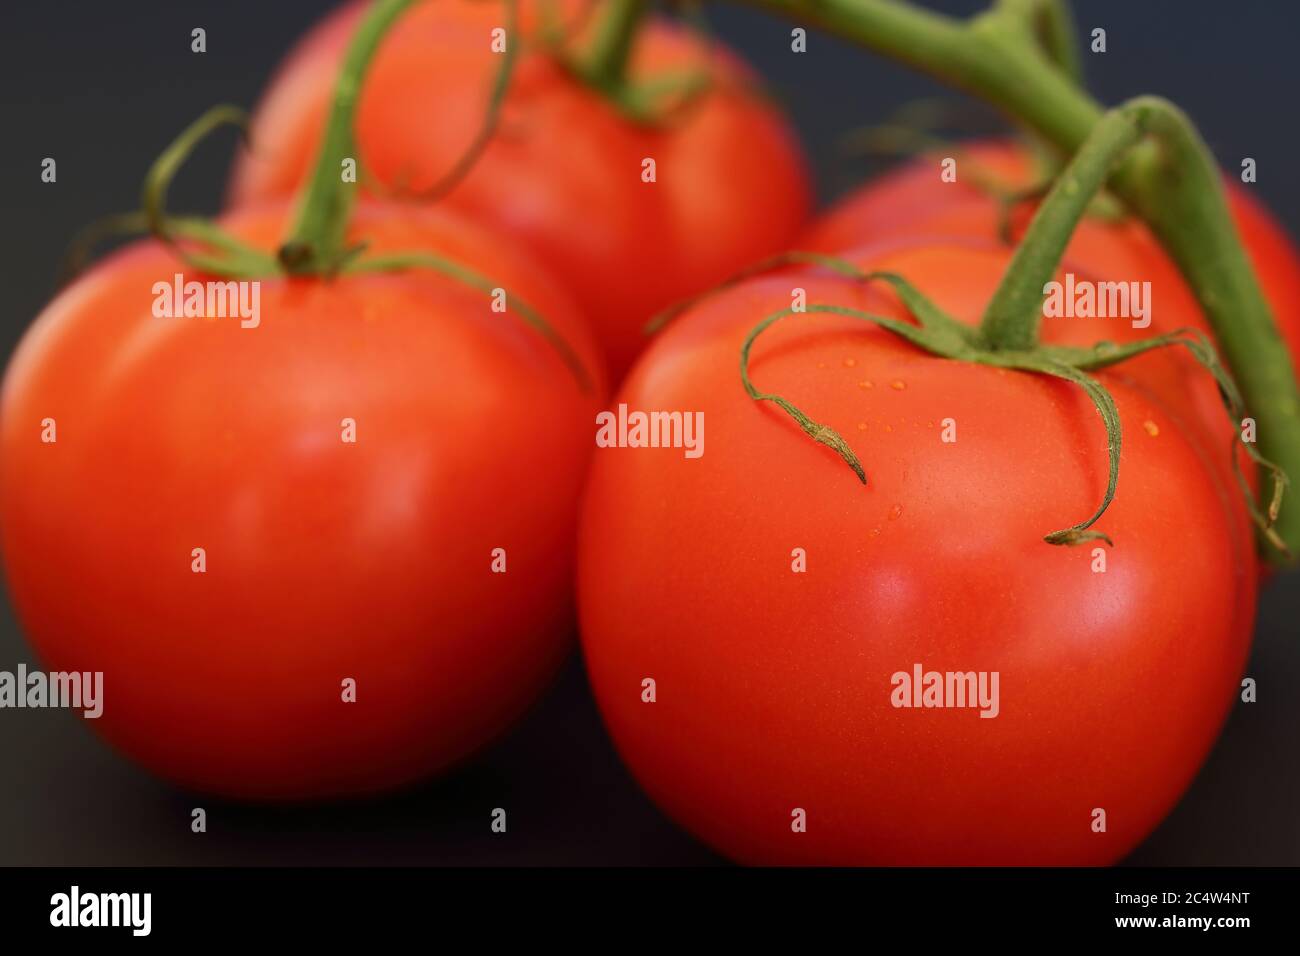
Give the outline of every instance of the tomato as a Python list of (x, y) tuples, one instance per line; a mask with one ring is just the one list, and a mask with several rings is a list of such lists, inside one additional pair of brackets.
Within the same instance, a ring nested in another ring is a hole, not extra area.
[[(1235, 529), (1238, 516), (1179, 410), (1124, 365), (1096, 374), (1114, 396), (1125, 434), (1117, 497), (1096, 528), (1114, 538), (1114, 549), (1046, 545), (1042, 536), (1091, 515), (1103, 495), (1107, 440), (1096, 410), (1078, 386), (1047, 377), (936, 358), (872, 325), (822, 313), (787, 317), (756, 339), (750, 369), (757, 388), (783, 396), (846, 438), (867, 470), (865, 488), (835, 452), (810, 440), (780, 408), (751, 400), (738, 381), (737, 357), (748, 330), (804, 288), (808, 301), (906, 317), (892, 293), (818, 270), (797, 268), (750, 279), (702, 301), (678, 318), (639, 362), (616, 399), (630, 409), (700, 411), (708, 429), (704, 455), (693, 459), (674, 447), (598, 449), (585, 499), (579, 547), (579, 612), (588, 672), (611, 736), (634, 774), (664, 810), (720, 852), (746, 863), (892, 864), (1103, 864), (1118, 860), (1155, 827), (1188, 785), (1218, 733), (1246, 661), (1255, 589), (1247, 541)], [(974, 322), (992, 294), (1011, 256), (996, 244), (959, 240), (886, 244), (846, 254), (857, 266), (905, 275), (956, 318)], [(1000, 676), (996, 715), (987, 707), (895, 707), (896, 676), (930, 672), (971, 673)], [(1102, 338), (1113, 319), (1043, 324), (1044, 337)]]
[[(572, 289), (593, 325), (615, 376), (620, 376), (647, 342), (641, 328), (662, 307), (716, 284), (752, 260), (786, 246), (804, 222), (810, 189), (796, 140), (774, 109), (751, 89), (755, 79), (735, 58), (721, 51), (712, 54), (683, 30), (654, 19), (638, 34), (631, 69), (635, 81), (700, 71), (713, 77), (710, 89), (661, 126), (634, 123), (536, 47), (537, 3), (524, 3), (520, 16), (524, 42), (498, 130), (471, 173), (440, 201), (519, 238)], [(501, 58), (490, 50), (490, 31), (502, 25), (501, 5), (464, 0), (442, 0), (413, 8), (391, 29), (367, 74), (357, 124), (360, 160), (381, 182), (425, 190), (453, 168), (478, 130)], [(234, 203), (290, 194), (310, 169), (342, 53), (365, 4), (353, 3), (323, 21), (290, 55), (256, 113), (251, 133), (252, 151), (241, 158), (230, 193)], [(655, 159), (655, 182), (642, 181), (645, 159)], [(571, 21), (580, 5), (569, 3), (565, 15)]]
[[(300, 799), (387, 790), (448, 767), (503, 730), (543, 688), (569, 645), (575, 504), (592, 444), (589, 424), (600, 393), (584, 393), (562, 359), (514, 315), (493, 312), (490, 297), (430, 271), (262, 280), (257, 327), (229, 318), (155, 318), (155, 282), (207, 281), (151, 240), (107, 260), (52, 301), (23, 339), (5, 375), (0, 411), (0, 535), (15, 608), (41, 660), (52, 670), (103, 671), (104, 705), (93, 728), (143, 766), (183, 786), (241, 798)], [(454, 258), (537, 308), (593, 370), (599, 353), (565, 292), (503, 238), (448, 214), (362, 206), (349, 232), (378, 252), (418, 249)], [(274, 248), (287, 219), (282, 206), (244, 210), (227, 221), (229, 231), (262, 248)], [(491, 570), (497, 548), (504, 549), (505, 574)], [(41, 440), (52, 419), (55, 442)]]
[[(997, 200), (971, 175), (962, 175), (971, 163), (1010, 188), (1027, 188), (1035, 179), (1026, 150), (1011, 141), (985, 140), (957, 146), (958, 178), (954, 183), (942, 183), (934, 158), (917, 160), (866, 184), (843, 199), (809, 229), (801, 243), (802, 248), (829, 251), (850, 248), (888, 236), (997, 236), (1000, 212)], [(1241, 185), (1227, 178), (1225, 184), (1231, 212), (1293, 361), (1300, 369), (1300, 251), (1271, 213)], [(1167, 310), (1161, 305), (1155, 317), (1160, 326), (1172, 328), (1159, 313), (1183, 314), (1182, 302), (1191, 294), (1171, 260), (1144, 224), (1134, 218), (1115, 224), (1086, 217), (1076, 230), (1070, 248), (1071, 259), (1094, 272), (1118, 279), (1152, 277), (1181, 300)], [(1021, 207), (1011, 221), (1019, 227), (1028, 224), (1027, 209)]]

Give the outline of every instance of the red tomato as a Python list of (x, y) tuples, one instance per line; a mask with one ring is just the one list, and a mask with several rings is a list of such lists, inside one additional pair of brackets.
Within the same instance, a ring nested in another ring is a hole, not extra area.
[[(615, 376), (620, 376), (647, 342), (641, 328), (652, 314), (671, 303), (716, 284), (752, 260), (786, 246), (803, 223), (810, 200), (804, 165), (794, 137), (770, 105), (751, 89), (755, 79), (735, 58), (721, 51), (710, 55), (696, 38), (655, 19), (638, 35), (631, 70), (638, 81), (686, 71), (708, 71), (715, 84), (677, 119), (659, 128), (632, 122), (534, 46), (520, 56), (499, 129), (472, 172), (442, 202), (520, 238), (571, 288), (593, 324)], [(491, 29), (501, 26), (501, 6), (469, 0), (442, 0), (412, 9), (397, 23), (377, 54), (366, 79), (357, 122), (360, 161), (383, 182), (425, 189), (451, 170), (478, 130), (501, 56), (490, 51)], [(237, 167), (232, 190), (234, 202), (290, 195), (310, 168), (343, 51), (365, 4), (354, 3), (337, 12), (312, 31), (287, 61), (256, 114), (251, 138), (254, 148)], [(539, 4), (524, 3), (521, 24), (531, 43)], [(642, 182), (644, 159), (656, 161), (656, 182)]]
[[(1097, 412), (1078, 387), (1046, 377), (933, 358), (872, 325), (814, 313), (782, 320), (754, 343), (751, 372), (758, 388), (782, 395), (845, 437), (867, 468), (865, 488), (833, 451), (810, 440), (781, 409), (749, 399), (737, 378), (737, 354), (749, 329), (805, 288), (808, 303), (838, 304), (904, 318), (892, 294), (816, 270), (791, 270), (747, 281), (696, 304), (664, 333), (625, 382), (618, 399), (630, 409), (702, 411), (708, 429), (704, 455), (688, 460), (680, 449), (600, 449), (589, 481), (579, 547), (579, 609), (589, 674), (612, 737), (637, 778), (668, 813), (722, 853), (748, 863), (897, 864), (1104, 864), (1120, 859), (1160, 821), (1190, 782), (1218, 733), (1247, 658), (1255, 582), (1235, 509), (1176, 411), (1125, 366), (1098, 374), (1116, 401), (1125, 433), (1118, 496), (1096, 527), (1115, 539), (1102, 573), (1092, 546), (1053, 547), (1042, 536), (1091, 515), (1103, 495), (1107, 444)], [(989, 243), (909, 243), (849, 254), (860, 267), (902, 273), (958, 319), (977, 319), (1009, 262), (1009, 252)], [(894, 674), (927, 671), (999, 673), (998, 715), (986, 720), (976, 708), (896, 708)], [(1110, 320), (1078, 320), (1094, 340)], [(945, 418), (955, 422), (955, 443), (942, 441)], [(806, 554), (806, 571), (795, 573), (795, 548)], [(1105, 811), (1105, 832), (1094, 832), (1097, 808)], [(1044, 325), (1048, 338), (1071, 327)]]
[[(855, 247), (888, 236), (997, 236), (999, 213), (997, 201), (977, 184), (977, 177), (963, 174), (963, 163), (973, 163), (1012, 188), (1027, 188), (1035, 179), (1027, 153), (1018, 144), (1000, 139), (961, 144), (958, 148), (958, 181), (942, 183), (934, 158), (917, 160), (874, 180), (850, 194), (810, 228), (800, 247), (830, 252)], [(1282, 335), (1295, 362), (1300, 368), (1300, 251), (1269, 211), (1236, 182), (1225, 180), (1231, 211)], [(1147, 272), (1171, 289), (1177, 284), (1180, 301), (1190, 296), (1178, 270), (1143, 223), (1132, 219), (1118, 225), (1086, 217), (1076, 230), (1069, 250), (1072, 260), (1108, 278), (1146, 278)], [(1165, 315), (1183, 315), (1182, 301), (1168, 308), (1160, 305), (1155, 320), (1166, 329), (1171, 328)], [(1028, 222), (1023, 206), (1012, 220), (1021, 227)]]
[[(429, 271), (261, 281), (259, 326), (243, 329), (239, 319), (153, 318), (156, 281), (205, 280), (157, 243), (145, 241), (103, 263), (59, 296), (29, 330), (7, 370), (0, 413), (0, 527), (10, 590), (27, 635), (49, 669), (104, 672), (104, 715), (90, 723), (125, 754), (182, 786), (244, 798), (315, 798), (383, 790), (425, 776), (461, 759), (516, 718), (547, 682), (568, 644), (574, 504), (587, 465), (596, 395), (582, 393), (565, 362), (514, 315), (493, 313), (488, 297)], [(380, 252), (416, 249), (451, 256), (539, 308), (592, 369), (599, 354), (564, 292), (503, 239), (449, 214), (360, 207), (350, 232)], [(287, 218), (280, 207), (246, 211), (228, 220), (229, 230), (263, 248), (273, 248)], [(506, 550), (506, 574), (490, 571), (496, 548)], [(41, 441), (46, 419), (55, 421), (55, 443)], [(346, 679), (355, 680), (355, 702), (343, 702)], [(204, 548), (206, 571), (196, 574), (195, 548)], [(355, 443), (344, 441), (347, 418), (355, 422)]]

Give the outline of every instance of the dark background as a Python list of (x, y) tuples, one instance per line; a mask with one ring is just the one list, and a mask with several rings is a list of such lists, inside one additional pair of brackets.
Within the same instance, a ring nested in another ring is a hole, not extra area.
[[(107, 750), (71, 712), (55, 710), (0, 710), (0, 864), (557, 864), (714, 863), (720, 860), (658, 813), (627, 775), (603, 732), (575, 653), (554, 688), (514, 733), (459, 773), (397, 798), (343, 806), (269, 809), (225, 804), (175, 791)], [(6, 4), (0, 37), (0, 354), (6, 354), (51, 295), (56, 265), (72, 232), (97, 216), (135, 208), (145, 168), (178, 131), (211, 104), (227, 101), (251, 107), (273, 67), (294, 39), (331, 4), (301, 0), (84, 0)], [(1259, 161), (1258, 191), (1295, 234), (1300, 232), (1300, 135), (1295, 122), (1300, 5), (1282, 0), (1076, 0), (1079, 29), (1107, 28), (1109, 53), (1084, 56), (1090, 85), (1104, 102), (1114, 103), (1136, 93), (1163, 93), (1188, 109), (1224, 165), (1236, 170), (1243, 155)], [(1291, 573), (1265, 587), (1249, 673), (1259, 681), (1259, 703), (1236, 706), (1222, 737), (1184, 801), (1128, 861), (1137, 864), (1300, 864), (1300, 586)], [(757, 64), (804, 136), (826, 201), (867, 172), (836, 148), (847, 131), (881, 121), (906, 101), (946, 91), (901, 67), (816, 33), (803, 57), (789, 53), (789, 24), (749, 10), (710, 3), (709, 16), (719, 36)], [(217, 212), (229, 158), (229, 138), (200, 150), (172, 189), (171, 209)], [(6, 603), (0, 598), (0, 670), (34, 661)], [(502, 837), (488, 833), (488, 813), (496, 805), (509, 808), (510, 831)], [(40, 183), (40, 161), (48, 155), (58, 159), (58, 184)], [(190, 808), (208, 809), (208, 834), (190, 833)], [(929, 6), (965, 15), (982, 4), (949, 0)], [(207, 29), (208, 53), (190, 53), (190, 30)], [(987, 124), (988, 111), (951, 96), (966, 114)]]

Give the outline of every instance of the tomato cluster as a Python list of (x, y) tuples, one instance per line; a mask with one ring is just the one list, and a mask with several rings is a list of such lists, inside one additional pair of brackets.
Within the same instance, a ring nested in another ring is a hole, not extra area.
[[(355, 125), (358, 202), (346, 229), (348, 255), (434, 264), (358, 271), (348, 260), (297, 270), (287, 244), (270, 275), (231, 276), (193, 256), (203, 233), (140, 242), (102, 262), (48, 305), (11, 359), (0, 399), (0, 535), (10, 590), (31, 642), (50, 669), (104, 672), (108, 701), (96, 729), (141, 764), (184, 787), (253, 799), (321, 799), (387, 790), (447, 769), (493, 739), (532, 703), (569, 647), (575, 604), (591, 685), (613, 739), (639, 782), (672, 817), (731, 858), (754, 863), (933, 864), (1099, 864), (1119, 860), (1167, 814), (1205, 757), (1231, 704), (1248, 652), (1258, 584), (1255, 525), (1239, 490), (1233, 435), (1220, 390), (1192, 353), (1162, 348), (1096, 373), (1123, 430), (1122, 481), (1093, 538), (1054, 547), (1043, 536), (1090, 514), (1106, 489), (1114, 436), (1076, 381), (930, 354), (886, 327), (918, 321), (900, 288), (845, 273), (903, 276), (955, 321), (973, 329), (1009, 268), (1032, 201), (1007, 210), (982, 183), (1033, 186), (1029, 154), (1009, 141), (962, 146), (955, 183), (927, 156), (866, 186), (808, 225), (808, 185), (796, 139), (735, 56), (656, 19), (641, 27), (627, 83), (685, 74), (707, 80), (661, 116), (630, 115), (558, 54), (539, 3), (523, 3), (517, 41), (523, 45), (495, 132), (467, 172), (432, 204), (419, 197), (455, 168), (480, 131), (500, 59), (486, 40), (500, 26), (497, 5), (451, 0), (414, 7), (383, 39), (366, 74)], [(296, 215), (289, 199), (311, 180), (338, 99), (336, 80), (367, 13), (359, 1), (326, 18), (289, 57), (258, 110), (219, 227), (241, 248), (274, 249)], [(1084, 218), (1057, 277), (1150, 284), (1151, 327), (1096, 316), (1043, 321), (1045, 346), (1131, 345), (1159, 332), (1213, 333), (1184, 279), (1143, 225)], [(1300, 358), (1300, 255), (1268, 213), (1239, 188), (1229, 188), (1234, 215), (1291, 353)], [(158, 312), (154, 291), (174, 279), (258, 283), (258, 321)], [(723, 286), (736, 271), (789, 247), (838, 257), (775, 265)], [(697, 296), (647, 348), (646, 319), (688, 296)], [(829, 435), (857, 451), (862, 481)], [(694, 425), (686, 453), (674, 429)], [(559, 4), (569, 23), (585, 6)]]

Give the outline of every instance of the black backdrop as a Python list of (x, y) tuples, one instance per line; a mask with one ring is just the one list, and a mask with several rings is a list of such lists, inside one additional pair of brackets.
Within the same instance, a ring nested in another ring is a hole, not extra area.
[[(387, 800), (342, 806), (269, 809), (225, 804), (177, 792), (112, 753), (67, 711), (0, 710), (0, 864), (111, 864), (712, 863), (720, 860), (658, 813), (627, 775), (601, 729), (576, 652), (552, 690), (518, 729), (474, 763), (444, 780)], [(45, 0), (6, 5), (0, 27), (0, 348), (6, 354), (51, 293), (56, 263), (74, 229), (99, 215), (135, 208), (142, 171), (173, 135), (208, 106), (225, 100), (251, 106), (274, 65), (298, 34), (330, 4), (305, 0)], [(1106, 103), (1147, 91), (1166, 95), (1188, 108), (1225, 166), (1251, 155), (1259, 161), (1258, 192), (1296, 233), (1300, 233), (1300, 179), (1293, 171), (1300, 135), (1294, 123), (1300, 7), (1286, 0), (1075, 0), (1080, 28), (1106, 27), (1110, 51), (1084, 57), (1090, 84)], [(1179, 807), (1128, 862), (1143, 864), (1300, 864), (1300, 694), (1300, 575), (1275, 577), (1265, 590), (1249, 673), (1259, 681), (1259, 703), (1237, 707), (1206, 766)], [(836, 149), (844, 132), (876, 122), (916, 96), (946, 95), (940, 86), (866, 53), (814, 33), (808, 56), (789, 55), (789, 25), (745, 8), (709, 5), (717, 34), (755, 62), (787, 105), (813, 159), (825, 201), (863, 174)], [(224, 186), (228, 149), (201, 149), (172, 190), (171, 208), (215, 213)], [(0, 670), (33, 660), (8, 607), (0, 600)], [(510, 835), (492, 837), (484, 822), (494, 806), (511, 807)], [(40, 159), (57, 156), (59, 179), (55, 186), (39, 182)], [(190, 833), (190, 807), (208, 809), (209, 833)], [(190, 29), (207, 29), (208, 53), (190, 53)], [(932, 7), (967, 14), (981, 4), (946, 0)]]

